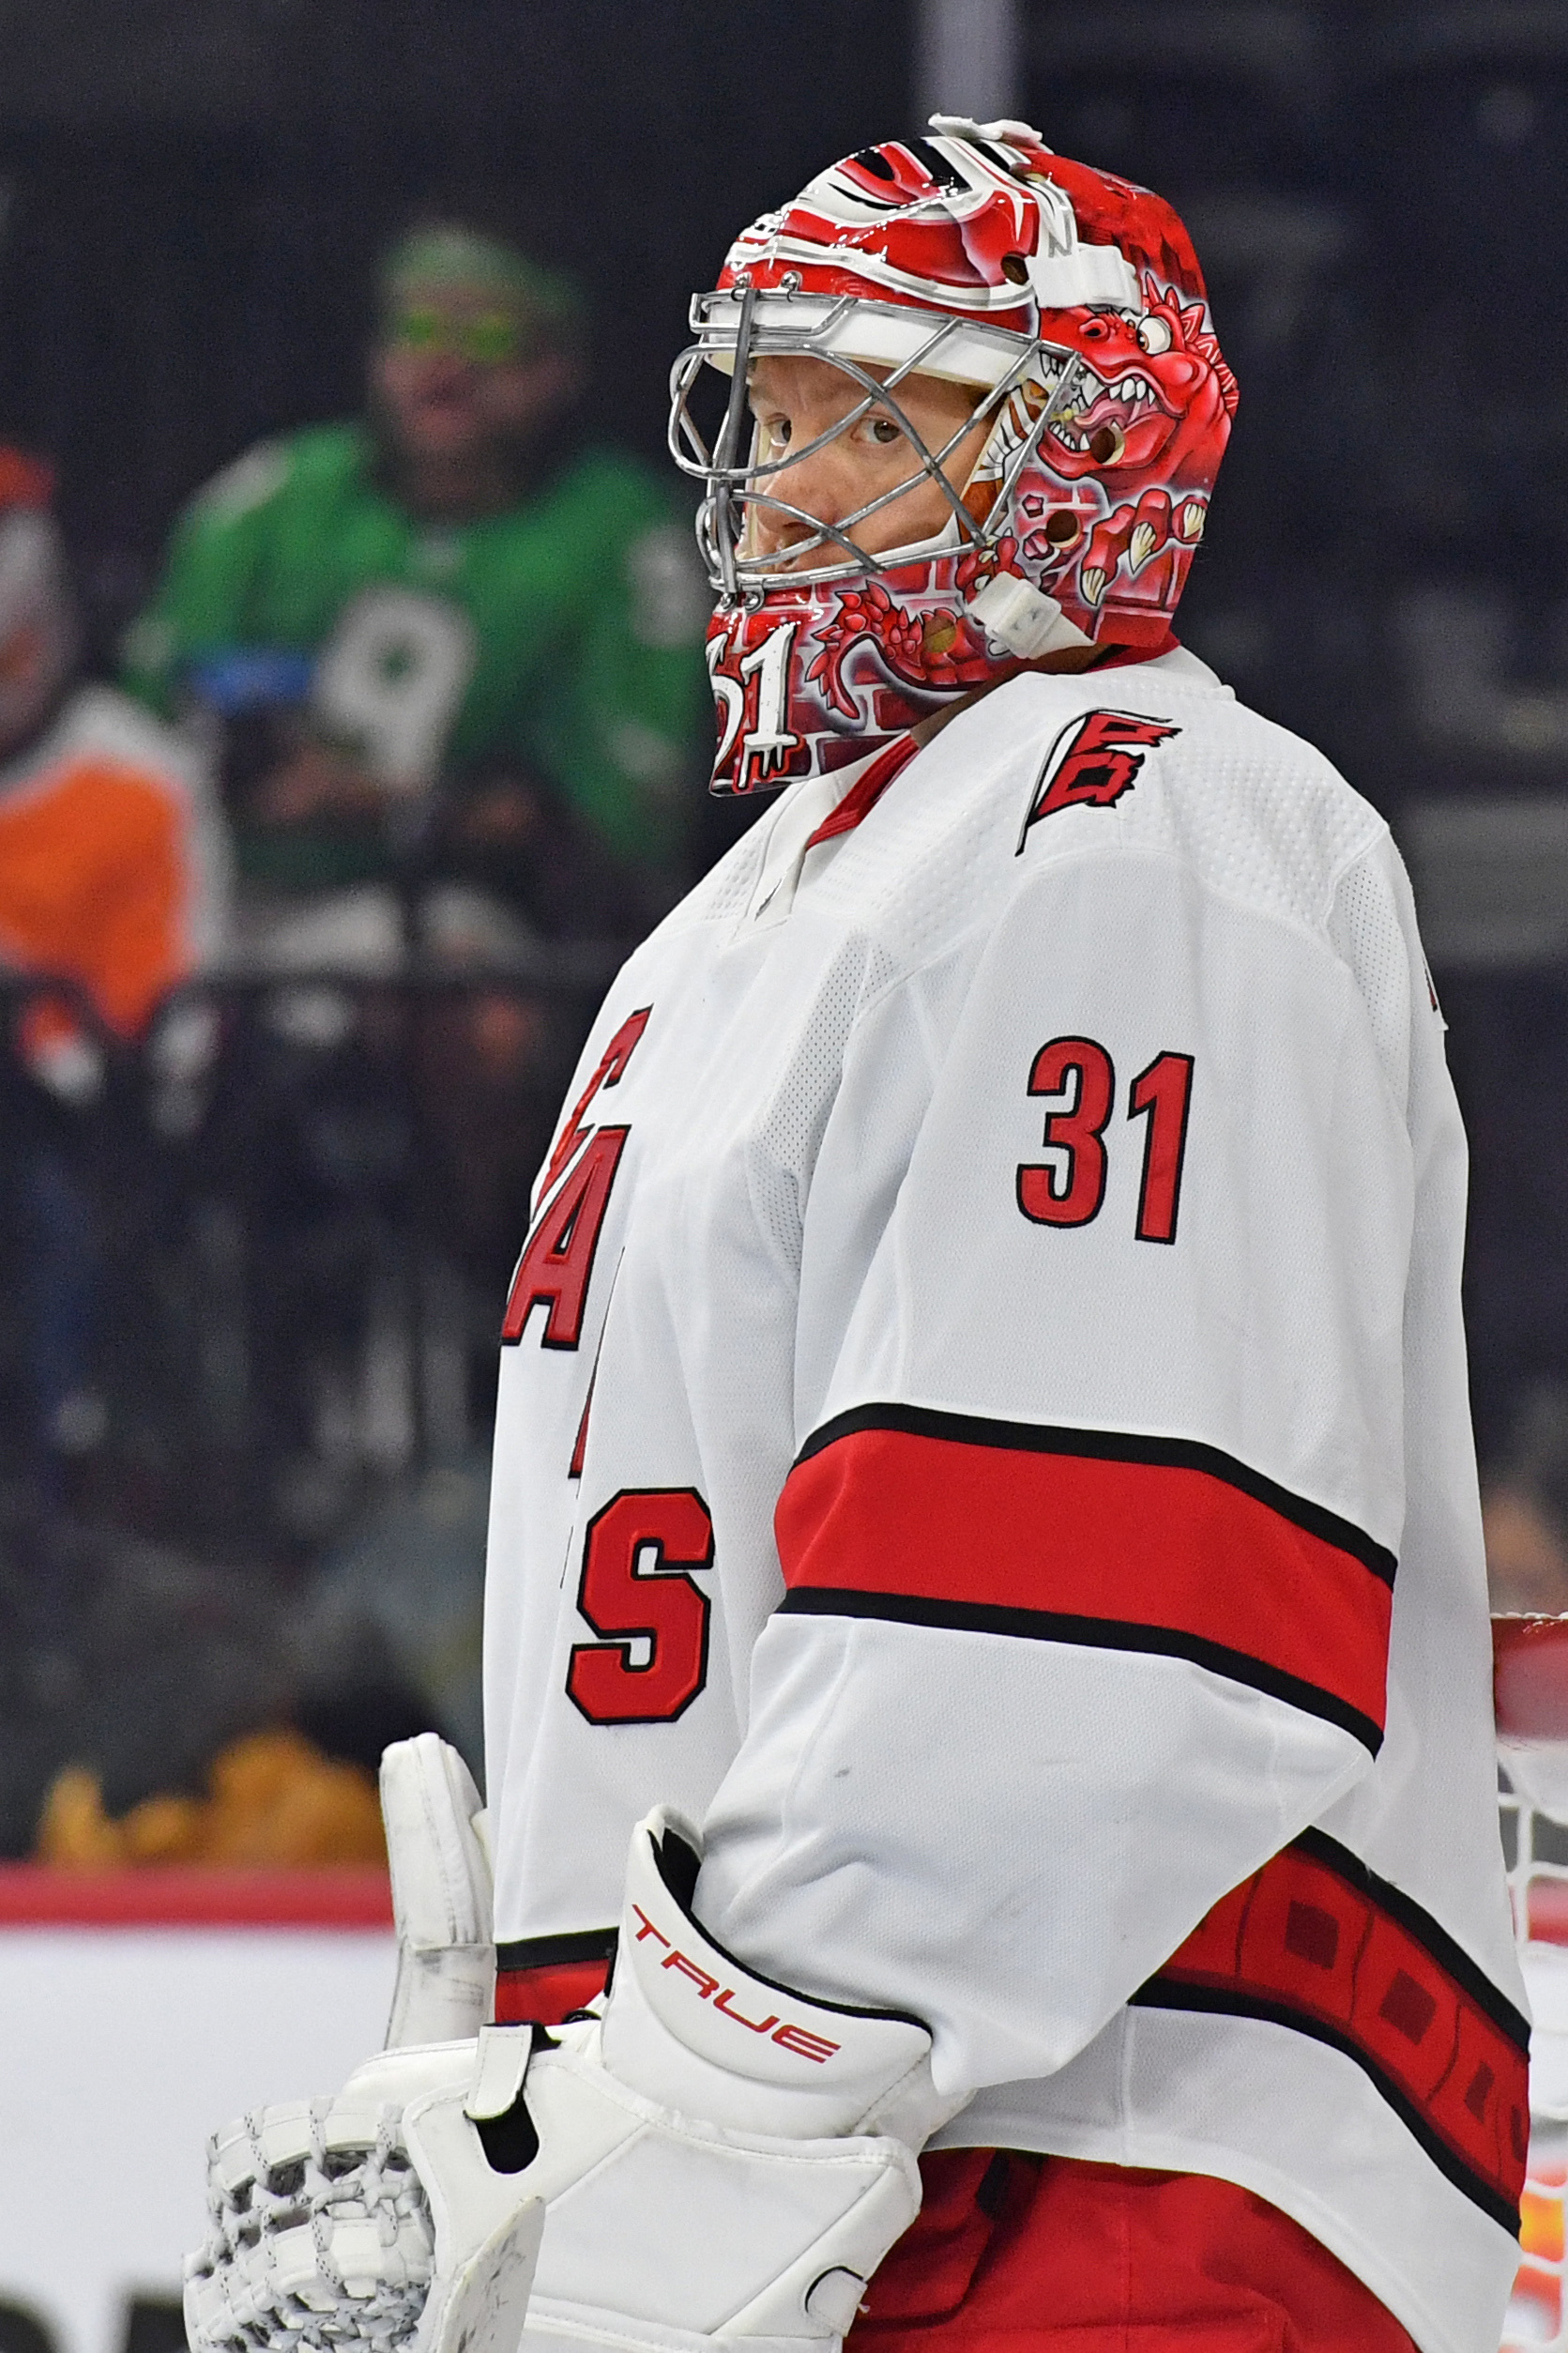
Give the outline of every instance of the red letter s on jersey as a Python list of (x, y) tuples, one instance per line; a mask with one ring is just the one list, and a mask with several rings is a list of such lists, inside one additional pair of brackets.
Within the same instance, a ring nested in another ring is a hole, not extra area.
[[(693, 1490), (622, 1490), (589, 1521), (577, 1604), (583, 1616), (603, 1642), (574, 1645), (570, 1658), (566, 1690), (582, 1714), (594, 1724), (666, 1722), (679, 1716), (703, 1688), (706, 1678), (710, 1602), (692, 1575), (713, 1566), (713, 1529), (708, 1508)], [(632, 1642), (647, 1643), (649, 1654), (639, 1665), (632, 1662)]]

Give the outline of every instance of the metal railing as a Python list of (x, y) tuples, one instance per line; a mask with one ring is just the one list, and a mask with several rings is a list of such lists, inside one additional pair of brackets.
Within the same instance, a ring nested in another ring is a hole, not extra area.
[[(0, 979), (0, 1404), (12, 1437), (0, 1479), (53, 1481), (76, 1508), (236, 1560), (315, 1542), (368, 1480), (418, 1468), (484, 1436), (483, 1359), (493, 1354), (506, 1281), (525, 1221), (526, 1189), (617, 951), (575, 945), (459, 966), (416, 954), (374, 971), (231, 965), (187, 983), (166, 1000), (135, 1046), (114, 1036), (72, 985), (41, 975)], [(66, 1347), (74, 1315), (81, 1387), (101, 1406), (102, 1430), (49, 1430), (39, 1358)], [(66, 1013), (79, 1046), (61, 1093), (37, 1044), (42, 1007)]]

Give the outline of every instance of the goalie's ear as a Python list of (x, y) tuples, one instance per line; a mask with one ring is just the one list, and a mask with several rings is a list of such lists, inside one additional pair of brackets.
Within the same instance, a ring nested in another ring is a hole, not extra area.
[(495, 1968), (491, 1870), (478, 1790), (458, 1751), (432, 1732), (388, 1746), (382, 1759), (380, 1787), (399, 1946), (397, 1980), (387, 2035), (387, 2048), (473, 2037), (492, 2012)]

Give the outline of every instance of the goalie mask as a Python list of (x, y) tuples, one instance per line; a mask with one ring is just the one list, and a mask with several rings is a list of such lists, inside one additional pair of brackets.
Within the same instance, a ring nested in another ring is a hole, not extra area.
[[(1165, 648), (1235, 408), (1236, 390), (1212, 332), (1202, 277), (1184, 228), (1166, 203), (1126, 181), (1052, 155), (1027, 126), (933, 116), (934, 137), (864, 149), (820, 174), (784, 211), (764, 215), (732, 245), (716, 291), (693, 299), (693, 342), (674, 368), (670, 443), (677, 463), (705, 486), (698, 538), (719, 602), (707, 644), (720, 731), (712, 790), (744, 793), (830, 771), (872, 752), (943, 705), (1053, 650), (1092, 645), (1150, 654)], [(790, 474), (871, 417), (897, 430), (910, 461), (892, 487), (830, 519), (793, 498)], [(773, 358), (823, 360), (844, 376), (845, 411), (814, 437), (776, 457), (753, 428), (747, 397), (758, 362)], [(898, 498), (934, 484), (945, 521), (913, 543), (870, 549), (856, 535)], [(965, 388), (958, 428), (930, 447), (899, 398), (918, 375)], [(721, 415), (706, 428), (698, 412), (712, 370), (727, 380)]]

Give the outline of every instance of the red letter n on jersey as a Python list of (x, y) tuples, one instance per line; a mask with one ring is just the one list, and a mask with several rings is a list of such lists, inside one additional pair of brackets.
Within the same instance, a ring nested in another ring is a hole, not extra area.
[(1111, 807), (1135, 784), (1149, 752), (1181, 732), (1177, 726), (1135, 714), (1103, 710), (1088, 712), (1064, 728), (1048, 755), (1035, 787), (1017, 847), (1021, 854), (1031, 826), (1046, 817), (1072, 806)]

